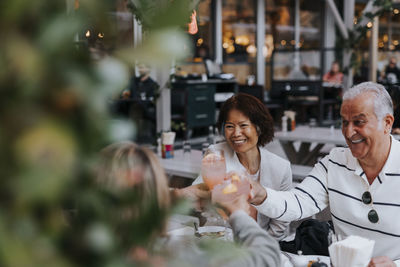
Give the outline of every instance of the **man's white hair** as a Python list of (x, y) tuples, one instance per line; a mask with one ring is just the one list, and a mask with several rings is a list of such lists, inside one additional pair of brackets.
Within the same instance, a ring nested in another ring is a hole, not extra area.
[(387, 114), (393, 115), (393, 105), (392, 100), (389, 94), (383, 85), (373, 82), (363, 82), (351, 88), (344, 93), (343, 97), (343, 101), (353, 99), (358, 96), (364, 93), (371, 93), (375, 96), (374, 99), (374, 112), (376, 116), (379, 121), (383, 119)]

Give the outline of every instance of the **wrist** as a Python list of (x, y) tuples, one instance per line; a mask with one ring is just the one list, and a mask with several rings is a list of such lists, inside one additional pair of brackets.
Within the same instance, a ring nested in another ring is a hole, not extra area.
[(181, 191), (180, 189), (176, 188), (169, 188), (170, 194), (171, 197), (174, 198), (180, 198), (182, 194), (180, 191)]
[(261, 204), (266, 200), (267, 196), (267, 192), (265, 188), (262, 188), (258, 193), (255, 198), (252, 199), (251, 204), (256, 205), (256, 206)]

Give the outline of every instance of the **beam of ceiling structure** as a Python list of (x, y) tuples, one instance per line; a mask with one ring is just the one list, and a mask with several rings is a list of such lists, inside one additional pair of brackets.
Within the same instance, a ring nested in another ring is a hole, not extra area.
[(334, 0), (326, 0), (334, 16), (335, 21), (342, 35), (345, 39), (349, 39), (349, 35), (346, 27), (340, 15), (335, 3), (334, 4)]

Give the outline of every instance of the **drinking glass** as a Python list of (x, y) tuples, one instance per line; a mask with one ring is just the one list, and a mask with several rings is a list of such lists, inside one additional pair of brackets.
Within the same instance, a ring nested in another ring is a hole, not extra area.
[[(213, 188), (211, 198), (213, 203), (218, 203), (224, 205), (225, 204), (232, 203), (233, 200), (242, 195), (249, 196), (250, 192), (250, 183), (246, 177), (240, 173), (231, 172), (227, 174), (228, 181), (227, 179), (224, 182), (217, 185)], [(219, 208), (215, 208), (219, 215), (217, 219), (213, 221), (216, 222), (220, 225), (225, 227), (225, 236), (230, 232), (226, 230), (229, 225), (227, 221), (228, 217), (224, 210)]]
[(206, 153), (209, 148), (210, 144), (206, 142), (207, 143), (203, 143), (202, 146), (202, 156), (204, 157)]
[(191, 145), (190, 141), (186, 140), (184, 141), (183, 142), (183, 153), (186, 154), (190, 154), (191, 152)]
[(315, 128), (317, 125), (317, 120), (314, 118), (310, 118), (309, 125), (310, 128)]
[(210, 190), (212, 190), (214, 186), (223, 182), (226, 174), (226, 166), (224, 154), (224, 150), (212, 149), (208, 149), (205, 153), (203, 159), (202, 158), (201, 172), (203, 180)]

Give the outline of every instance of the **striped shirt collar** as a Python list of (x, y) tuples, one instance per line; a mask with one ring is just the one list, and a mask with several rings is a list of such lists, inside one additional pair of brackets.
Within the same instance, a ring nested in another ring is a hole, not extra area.
[[(398, 177), (400, 180), (400, 142), (391, 135), (391, 146), (388, 158), (384, 166), (379, 174), (377, 178), (379, 184), (382, 184), (385, 180), (394, 177)], [(355, 157), (349, 157), (348, 168), (354, 171), (355, 174), (360, 177), (368, 183), (367, 178), (364, 171)], [(346, 152), (351, 154), (350, 149)]]

